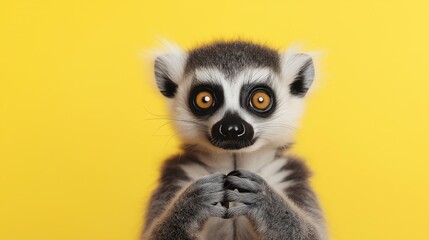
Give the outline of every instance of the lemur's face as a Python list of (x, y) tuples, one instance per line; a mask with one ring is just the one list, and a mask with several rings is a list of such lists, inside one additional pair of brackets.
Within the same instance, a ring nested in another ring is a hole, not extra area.
[(155, 62), (155, 73), (158, 85), (162, 93), (170, 99), (169, 105), (172, 118), (179, 135), (186, 144), (199, 145), (215, 151), (253, 151), (265, 145), (283, 146), (291, 142), (303, 109), (303, 97), (307, 91), (313, 79), (313, 67), (311, 59), (308, 55), (287, 53), (282, 55), (271, 49), (258, 45), (242, 42), (218, 42), (186, 53), (176, 49), (169, 53), (159, 56)]

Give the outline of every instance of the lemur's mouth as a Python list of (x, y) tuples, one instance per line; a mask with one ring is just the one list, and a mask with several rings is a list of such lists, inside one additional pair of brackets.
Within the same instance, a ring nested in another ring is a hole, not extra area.
[(227, 150), (236, 150), (251, 146), (252, 145), (256, 142), (257, 138), (254, 138), (250, 140), (246, 139), (240, 140), (235, 139), (233, 140), (223, 140), (209, 137), (209, 141), (213, 146)]

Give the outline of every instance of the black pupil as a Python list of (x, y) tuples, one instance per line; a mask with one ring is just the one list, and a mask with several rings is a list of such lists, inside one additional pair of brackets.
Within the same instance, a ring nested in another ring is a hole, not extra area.
[(205, 104), (206, 103), (210, 101), (210, 97), (208, 96), (203, 96), (202, 100)]
[(263, 97), (259, 97), (258, 100), (259, 104), (260, 103), (264, 102), (264, 98)]

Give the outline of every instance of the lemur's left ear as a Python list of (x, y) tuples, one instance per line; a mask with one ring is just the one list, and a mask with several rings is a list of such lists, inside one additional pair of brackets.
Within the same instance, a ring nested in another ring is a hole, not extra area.
[(176, 45), (170, 44), (165, 42), (165, 44), (169, 51), (158, 54), (154, 62), (155, 76), (158, 88), (163, 95), (169, 98), (173, 98), (177, 91), (178, 85), (183, 76), (184, 69), (186, 61), (187, 55), (181, 48)]
[(307, 54), (301, 53), (293, 53), (289, 51), (282, 54), (282, 73), (283, 77), (287, 82), (289, 86), (289, 90), (292, 95), (299, 97), (304, 97), (309, 89), (314, 79), (315, 73), (313, 61), (311, 56)]

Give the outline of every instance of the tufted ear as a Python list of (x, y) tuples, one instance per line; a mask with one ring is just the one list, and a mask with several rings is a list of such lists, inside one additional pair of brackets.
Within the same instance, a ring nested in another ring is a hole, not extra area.
[(311, 56), (307, 54), (301, 53), (296, 53), (288, 51), (282, 55), (282, 74), (285, 79), (289, 85), (289, 90), (292, 95), (299, 97), (304, 97), (309, 89), (315, 77), (315, 73), (313, 61)]
[(183, 50), (176, 45), (165, 43), (165, 44), (168, 49), (168, 51), (158, 54), (155, 60), (154, 64), (155, 76), (158, 88), (163, 95), (169, 98), (173, 98), (177, 91), (178, 85), (183, 75), (187, 55)]

